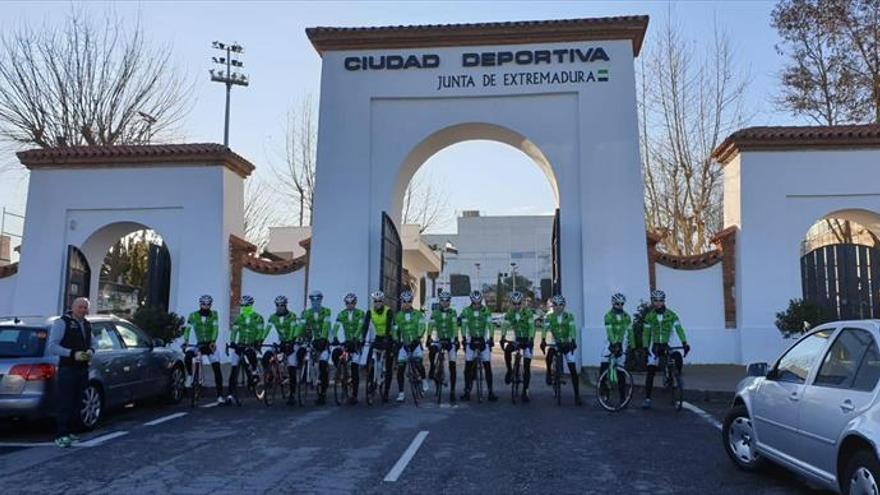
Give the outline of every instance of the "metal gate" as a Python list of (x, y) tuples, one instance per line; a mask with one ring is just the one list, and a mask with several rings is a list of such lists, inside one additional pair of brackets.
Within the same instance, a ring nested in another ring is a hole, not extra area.
[(801, 257), (802, 288), (804, 300), (815, 303), (836, 319), (856, 319), (877, 318), (880, 313), (880, 249), (856, 244), (831, 244), (816, 249)]
[(171, 259), (169, 251), (166, 245), (163, 242), (161, 245), (155, 244), (149, 244), (147, 271), (148, 276), (147, 281), (145, 303), (146, 306), (161, 308), (164, 312), (168, 310), (168, 306), (170, 291)]
[(552, 268), (551, 277), (552, 295), (557, 295), (561, 293), (561, 250), (560, 227), (560, 210), (556, 209), (553, 223), (551, 245), (551, 263)]
[(79, 297), (89, 297), (90, 289), (91, 271), (87, 260), (83, 253), (75, 246), (68, 244), (66, 271), (62, 312), (68, 311), (71, 307), (74, 300)]
[(386, 304), (396, 311), (399, 307), (399, 295), (401, 290), (403, 270), (402, 265), (402, 243), (396, 227), (387, 213), (382, 212), (382, 230), (380, 256), (380, 283), (386, 298)]

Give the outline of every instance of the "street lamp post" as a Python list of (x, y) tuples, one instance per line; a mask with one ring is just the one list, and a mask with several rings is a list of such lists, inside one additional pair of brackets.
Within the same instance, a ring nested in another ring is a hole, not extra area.
[(233, 72), (233, 68), (238, 69), (243, 69), (243, 64), (240, 59), (232, 57), (239, 56), (243, 53), (244, 48), (236, 42), (231, 44), (215, 41), (211, 43), (213, 48), (226, 52), (226, 57), (212, 57), (212, 62), (219, 65), (224, 68), (210, 70), (211, 77), (211, 81), (225, 84), (226, 88), (225, 122), (224, 127), (224, 145), (228, 147), (229, 143), (230, 99), (231, 89), (233, 85), (243, 86), (245, 87), (249, 85), (249, 79), (246, 74), (239, 72)]
[(516, 273), (517, 265), (514, 261), (510, 263), (511, 268), (512, 286), (512, 291), (516, 292)]
[(480, 268), (481, 264), (479, 263), (475, 263), (477, 278), (477, 290), (481, 290)]

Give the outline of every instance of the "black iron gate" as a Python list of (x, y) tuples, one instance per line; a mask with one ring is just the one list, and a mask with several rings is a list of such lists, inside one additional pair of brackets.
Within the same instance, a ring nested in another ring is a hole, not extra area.
[(880, 317), (880, 249), (856, 244), (832, 244), (815, 249), (801, 258), (802, 287), (804, 300), (815, 303), (837, 319), (863, 319)]
[(560, 227), (560, 210), (556, 208), (552, 230), (551, 249), (552, 276), (551, 283), (553, 295), (557, 295), (561, 293), (561, 250)]
[(396, 227), (387, 213), (382, 212), (382, 230), (380, 256), (380, 283), (386, 298), (386, 304), (396, 311), (399, 307), (399, 295), (401, 290), (403, 270), (402, 265), (402, 243)]
[(161, 245), (155, 244), (150, 244), (148, 254), (147, 272), (148, 274), (146, 290), (145, 305), (147, 306), (160, 308), (164, 311), (168, 311), (168, 306), (170, 291), (171, 259), (169, 251), (166, 245), (163, 242)]
[(74, 300), (79, 297), (89, 297), (90, 289), (91, 271), (87, 260), (83, 253), (75, 246), (68, 244), (66, 271), (62, 312), (68, 311), (71, 307)]

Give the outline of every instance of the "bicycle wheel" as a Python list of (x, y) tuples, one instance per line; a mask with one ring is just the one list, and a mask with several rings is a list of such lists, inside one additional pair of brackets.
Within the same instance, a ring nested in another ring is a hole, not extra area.
[(195, 407), (200, 399), (201, 391), (201, 379), (200, 364), (196, 362), (193, 362), (193, 368), (192, 385), (190, 393), (191, 399), (191, 407)]
[(521, 377), (521, 356), (518, 352), (514, 356), (514, 361), (512, 373), (511, 388), (511, 395), (512, 403), (516, 404), (519, 397), (519, 390), (522, 378)]
[(375, 394), (377, 390), (376, 381), (376, 377), (375, 368), (373, 360), (371, 360), (367, 368), (367, 377), (365, 393), (365, 399), (368, 405), (372, 405), (374, 402)]
[(274, 367), (270, 366), (269, 370), (264, 373), (262, 383), (263, 381), (263, 401), (266, 406), (270, 406), (274, 403), (275, 395), (277, 392), (277, 384), (276, 373), (277, 371)]
[(672, 396), (673, 406), (677, 412), (682, 410), (683, 402), (683, 383), (681, 375), (676, 370), (673, 374)]
[(306, 362), (300, 374), (298, 388), (297, 386), (298, 402), (300, 406), (304, 406), (308, 398), (309, 378), (309, 374), (310, 363)]
[(334, 372), (333, 386), (334, 394), (334, 399), (337, 406), (343, 405), (344, 401), (344, 396), (342, 370), (342, 364), (340, 360), (340, 366), (337, 366)]
[(436, 401), (439, 406), (442, 402), (442, 393), (445, 380), (445, 371), (444, 367), (446, 359), (445, 360), (446, 353), (442, 350), (436, 353), (434, 366), (435, 368), (434, 378), (435, 384), (435, 391)]
[(598, 378), (596, 387), (597, 391), (597, 399), (601, 407), (610, 412), (616, 412), (626, 408), (630, 401), (632, 396), (632, 387), (633, 387), (631, 375), (622, 367), (618, 367), (616, 381), (611, 375), (611, 368), (605, 370)]
[[(286, 401), (291, 398), (291, 388), (293, 377), (289, 376), (286, 366), (278, 364), (278, 391), (282, 399)], [(286, 362), (285, 359), (279, 362)]]
[(411, 394), (415, 405), (418, 406), (420, 397), (421, 385), (418, 379), (418, 373), (416, 369), (415, 360), (410, 359), (407, 366), (407, 370), (408, 380), (410, 384)]
[(554, 354), (553, 368), (554, 370), (554, 380), (553, 385), (555, 398), (558, 406), (561, 406), (561, 401), (562, 395), (561, 391), (562, 379), (562, 360), (560, 359), (559, 352)]
[(477, 402), (481, 403), (483, 399), (482, 393), (483, 383), (483, 373), (484, 373), (482, 360), (478, 359), (475, 361), (477, 366), (476, 375), (476, 384), (477, 398)]

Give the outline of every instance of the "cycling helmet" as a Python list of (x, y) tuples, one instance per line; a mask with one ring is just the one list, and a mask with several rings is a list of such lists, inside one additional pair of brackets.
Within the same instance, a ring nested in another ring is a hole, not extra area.
[(309, 295), (309, 300), (314, 301), (316, 301), (323, 300), (323, 296), (322, 292), (318, 291), (312, 291)]
[(208, 305), (208, 306), (212, 305), (213, 301), (213, 300), (212, 296), (208, 295), (202, 295), (199, 299), (199, 305)]
[(400, 296), (400, 298), (401, 302), (406, 303), (412, 303), (414, 297), (412, 292), (408, 290), (407, 291), (403, 291)]
[(483, 297), (482, 293), (478, 290), (475, 290), (471, 292), (470, 296), (470, 300), (474, 303), (478, 303), (482, 301)]
[(552, 297), (552, 302), (554, 306), (564, 306), (566, 303), (565, 297), (560, 294), (561, 295), (556, 295)]
[(521, 304), (523, 300), (523, 294), (518, 291), (514, 291), (510, 293), (509, 299), (512, 304)]
[(274, 299), (274, 302), (276, 306), (281, 305), (285, 305), (285, 307), (288, 303), (288, 299), (286, 296), (280, 295)]
[(348, 293), (344, 298), (344, 302), (346, 305), (351, 304), (356, 304), (357, 302), (357, 296), (353, 293)]
[(439, 295), (439, 300), (442, 302), (450, 302), (452, 298), (451, 294), (447, 291), (442, 291)]
[(615, 293), (612, 297), (611, 300), (612, 304), (625, 304), (626, 302), (626, 298), (623, 294), (619, 293)]
[(252, 306), (254, 303), (254, 298), (249, 295), (245, 295), (241, 297), (240, 301), (240, 305), (243, 306)]
[(651, 292), (651, 301), (654, 302), (654, 301), (665, 302), (666, 298), (666, 295), (664, 291), (660, 290), (655, 290)]
[(384, 302), (385, 298), (385, 296), (384, 292), (380, 290), (372, 293), (371, 298), (373, 302)]

